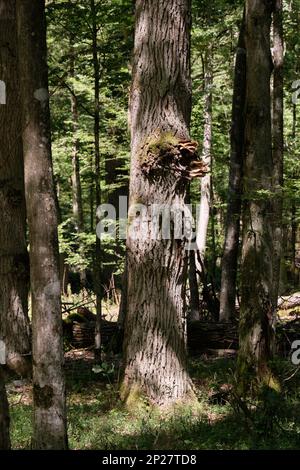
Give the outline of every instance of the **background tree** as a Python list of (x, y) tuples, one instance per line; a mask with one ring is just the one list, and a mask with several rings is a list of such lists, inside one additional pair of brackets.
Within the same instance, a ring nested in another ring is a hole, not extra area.
[(274, 267), (273, 265), (274, 306), (277, 307), (280, 279), (280, 274), (282, 254), (282, 231), (283, 187), (283, 181), (284, 143), (284, 79), (283, 75), (284, 69), (284, 49), (283, 26), (283, 9), (282, 0), (276, 0), (274, 5), (273, 20), (273, 61), (274, 65), (273, 78), (273, 104), (272, 125), (273, 147), (274, 177), (274, 187), (275, 193), (274, 208), (275, 212), (274, 217), (274, 252), (273, 257)]
[(273, 221), (274, 217), (273, 186), (273, 174), (274, 170), (272, 154), (271, 110), (270, 82), (272, 67), (272, 61), (270, 49), (270, 33), (272, 6), (268, 0), (260, 1), (253, 1), (247, 0), (246, 5), (245, 17), (247, 62), (247, 89), (245, 124), (245, 158), (243, 180), (243, 236), (241, 277), (241, 300), (239, 330), (239, 349), (238, 368), (241, 389), (243, 393), (255, 378), (272, 386), (268, 365), (268, 361), (271, 356), (271, 347), (274, 335), (273, 258)]
[[(170, 239), (151, 239), (151, 227), (139, 222), (138, 208), (134, 209), (135, 204), (141, 203), (148, 208), (141, 216), (144, 221), (151, 217), (150, 210), (151, 204), (166, 204), (170, 207), (175, 204), (177, 209), (183, 211), (187, 187), (187, 178), (191, 178), (195, 147), (191, 141), (188, 152), (185, 146), (190, 140), (189, 127), (191, 107), (190, 56), (190, 1), (176, 1), (156, 0), (152, 3), (139, 0), (136, 4), (136, 18), (133, 74), (130, 100), (131, 146), (130, 202), (133, 207), (129, 214), (130, 230), (127, 242), (128, 296), (125, 329), (125, 373), (123, 385), (123, 397), (130, 401), (139, 391), (158, 403), (168, 403), (184, 398), (192, 393), (192, 386), (186, 367), (186, 325), (184, 309), (185, 294), (186, 256), (183, 240), (175, 240), (173, 233)], [(138, 223), (136, 235), (133, 227)]]
[(57, 231), (58, 220), (52, 168), (47, 56), (46, 36), (45, 5), (43, 0), (27, 1), (17, 1), (19, 66), (21, 81), (21, 91), (23, 122), (23, 142), (25, 169), (25, 186), (30, 248), (30, 266), (32, 314), (33, 394), (34, 405), (33, 424), (33, 449), (67, 449), (65, 387), (63, 367), (63, 351), (58, 242)]
[(231, 149), (229, 179), (227, 210), (227, 215), (225, 225), (225, 238), (223, 255), (222, 260), (222, 269), (220, 299), (220, 321), (229, 321), (235, 316), (236, 296), (237, 292), (236, 287), (238, 263), (240, 228), (242, 194), (242, 173), (244, 153), (245, 115), (246, 85), (246, 57), (245, 34), (245, 18), (243, 17), (236, 54), (232, 112), (231, 143)]
[(5, 104), (0, 104), (0, 211), (2, 218), (0, 233), (0, 338), (6, 343), (7, 365), (21, 375), (26, 375), (30, 370), (30, 331), (28, 313), (28, 293), (29, 267), (26, 243), (26, 216), (24, 186), (24, 176), (20, 112), (11, 112), (20, 108), (20, 100), (18, 71), (18, 56), (16, 42), (17, 35), (15, 1), (1, 0), (0, 5), (0, 55), (0, 78), (6, 85), (5, 98)]

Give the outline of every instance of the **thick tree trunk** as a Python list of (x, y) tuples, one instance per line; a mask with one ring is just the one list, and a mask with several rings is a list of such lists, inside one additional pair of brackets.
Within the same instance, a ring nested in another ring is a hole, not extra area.
[[(199, 215), (199, 220), (196, 239), (197, 247), (203, 262), (206, 249), (208, 228), (211, 209), (212, 178), (211, 174), (212, 168), (212, 109), (213, 96), (212, 94), (213, 80), (212, 48), (211, 45), (206, 52), (204, 64), (205, 75), (204, 78), (205, 100), (204, 111), (204, 128), (203, 151), (203, 159), (210, 171), (210, 172), (201, 179), (201, 193)], [(201, 269), (200, 266), (197, 268)]]
[(0, 450), (9, 450), (11, 446), (10, 440), (9, 427), (10, 420), (9, 419), (9, 407), (6, 392), (3, 374), (2, 367), (0, 364)]
[[(122, 390), (123, 396), (129, 403), (141, 393), (158, 404), (167, 404), (192, 394), (192, 384), (186, 368), (186, 337), (185, 282), (187, 271), (187, 256), (184, 239), (173, 239), (177, 216), (184, 211), (188, 178), (195, 174), (198, 162), (193, 161), (195, 143), (189, 141), (189, 126), (191, 106), (190, 55), (190, 0), (155, 0), (151, 2), (137, 0), (133, 76), (130, 105), (132, 146), (130, 191), (129, 230), (127, 242), (128, 293), (124, 348), (125, 352), (125, 372)], [(171, 216), (171, 230), (170, 239), (163, 239), (161, 223), (156, 224), (157, 232), (153, 237), (155, 223), (151, 211), (153, 204), (163, 205), (167, 209), (176, 205), (176, 213)], [(190, 145), (188, 152), (183, 149)]]
[(274, 304), (273, 299), (273, 229), (274, 211), (272, 199), (273, 189), (273, 171), (272, 150), (270, 80), (272, 67), (272, 62), (270, 48), (270, 31), (272, 8), (270, 0), (246, 0), (246, 40), (247, 62), (247, 90), (245, 144), (243, 229), (240, 324), (239, 330), (240, 344), (238, 363), (241, 391), (245, 392), (250, 383), (257, 380), (269, 381), (268, 360), (270, 358), (273, 335)]
[(25, 188), (29, 231), (32, 307), (33, 351), (33, 395), (34, 405), (33, 424), (34, 428), (33, 439), (33, 449), (63, 449), (67, 448), (66, 423), (65, 388), (63, 365), (63, 352), (58, 243), (57, 228), (57, 211), (55, 199), (52, 166), (48, 82), (45, 9), (43, 0), (17, 0), (18, 26), (18, 42), (20, 62), (21, 91), (23, 118), (23, 140), (25, 171)]
[(275, 211), (274, 222), (274, 242), (273, 265), (273, 285), (274, 289), (273, 298), (274, 306), (277, 306), (280, 278), (280, 272), (282, 253), (282, 214), (283, 202), (282, 198), (283, 184), (283, 163), (284, 141), (284, 123), (283, 119), (284, 105), (283, 73), (284, 57), (283, 22), (283, 9), (282, 0), (275, 0), (274, 4), (273, 23), (273, 59), (274, 65), (273, 88), (273, 152), (274, 174), (274, 186), (275, 194), (274, 207)]
[[(92, 24), (92, 50), (94, 74), (94, 138), (95, 160), (95, 197), (96, 209), (101, 205), (101, 184), (100, 161), (100, 67), (98, 54), (97, 41), (98, 32), (97, 25), (97, 12), (95, 2), (95, 0), (90, 1)], [(95, 289), (96, 293), (96, 318), (95, 341), (95, 359), (97, 362), (101, 362), (101, 333), (102, 311), (101, 300), (102, 302), (101, 274), (102, 270), (101, 267), (102, 263), (101, 254), (101, 241), (99, 237), (96, 237), (96, 244), (94, 266)]]
[(9, 367), (21, 375), (26, 375), (30, 370), (30, 360), (29, 356), (31, 349), (28, 310), (29, 261), (26, 245), (26, 218), (22, 140), (21, 131), (20, 104), (19, 81), (17, 71), (18, 65), (16, 41), (17, 37), (16, 20), (16, 5), (14, 0), (0, 0), (0, 79), (6, 84), (6, 104), (0, 104), (0, 212), (1, 216), (0, 239), (0, 339), (6, 343), (6, 362)]
[(246, 85), (246, 59), (245, 36), (245, 17), (243, 17), (236, 54), (234, 85), (232, 112), (231, 147), (227, 211), (224, 248), (222, 260), (221, 290), (220, 297), (220, 321), (229, 321), (235, 316), (236, 290), (236, 283), (238, 264), (241, 208), (242, 182), (243, 155), (244, 149), (245, 115)]

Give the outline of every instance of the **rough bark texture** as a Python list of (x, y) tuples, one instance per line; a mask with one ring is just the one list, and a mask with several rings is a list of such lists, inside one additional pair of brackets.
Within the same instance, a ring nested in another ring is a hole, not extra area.
[(236, 54), (234, 85), (232, 112), (231, 147), (227, 209), (227, 213), (225, 229), (225, 238), (223, 255), (222, 260), (222, 267), (220, 301), (220, 321), (229, 321), (234, 317), (236, 300), (236, 275), (238, 267), (239, 240), (240, 232), (241, 205), (242, 183), (243, 155), (244, 149), (245, 115), (246, 83), (246, 58), (245, 35), (245, 17), (243, 17)]
[(3, 374), (2, 370), (2, 366), (0, 364), (0, 450), (9, 450), (11, 446), (10, 440), (9, 427), (9, 407), (6, 392)]
[(26, 247), (26, 217), (24, 183), (23, 157), (21, 131), (20, 105), (19, 82), (17, 73), (18, 65), (16, 41), (17, 36), (16, 23), (16, 9), (15, 1), (9, 0), (0, 0), (0, 79), (6, 83), (6, 104), (0, 104), (0, 210), (1, 216), (0, 239), (0, 339), (6, 343), (6, 361), (8, 366), (21, 375), (25, 375), (30, 369), (30, 363), (29, 356), (31, 348), (30, 341), (30, 331), (28, 315), (28, 300), (29, 268), (28, 255)]
[[(123, 387), (123, 395), (129, 402), (141, 392), (157, 403), (166, 404), (184, 398), (192, 392), (192, 385), (186, 369), (186, 323), (184, 299), (187, 255), (184, 249), (184, 240), (174, 240), (174, 234), (167, 240), (151, 237), (151, 204), (175, 205), (183, 212), (188, 179), (193, 171), (190, 166), (195, 144), (191, 142), (191, 152), (183, 149), (189, 142), (189, 126), (191, 106), (190, 55), (190, 0), (156, 1), (137, 0), (136, 5), (136, 22), (133, 73), (130, 105), (132, 149), (130, 191), (130, 205), (143, 204), (146, 208), (139, 217), (138, 210), (129, 212), (129, 233), (127, 241), (128, 293), (125, 332), (125, 373)], [(171, 222), (171, 233), (174, 225), (174, 218)], [(161, 235), (161, 226), (158, 230)]]
[(52, 167), (47, 61), (45, 8), (43, 0), (17, 0), (18, 26), (18, 44), (20, 55), (20, 68), (23, 123), (23, 140), (25, 171), (25, 188), (29, 231), (32, 307), (33, 351), (33, 397), (34, 403), (33, 426), (33, 449), (63, 449), (67, 447), (66, 424), (65, 387), (63, 365), (63, 353), (58, 244), (57, 229), (57, 215)]
[(273, 151), (274, 173), (275, 206), (274, 229), (273, 280), (274, 294), (274, 304), (276, 305), (278, 296), (280, 279), (280, 270), (282, 254), (282, 212), (283, 202), (282, 198), (283, 178), (283, 163), (284, 141), (284, 124), (283, 120), (284, 102), (283, 76), (284, 54), (283, 25), (283, 11), (282, 0), (275, 0), (274, 4), (273, 23), (273, 59), (274, 65), (273, 88)]
[(270, 354), (270, 347), (273, 336), (273, 316), (274, 312), (273, 295), (273, 219), (274, 215), (273, 202), (273, 169), (272, 152), (270, 82), (272, 63), (270, 48), (270, 31), (272, 7), (272, 2), (267, 0), (247, 0), (246, 5), (246, 39), (247, 61), (247, 87), (246, 110), (244, 184), (243, 231), (242, 266), (241, 279), (240, 342), (238, 366), (241, 388), (244, 392), (248, 385), (257, 378), (264, 381), (270, 379), (267, 364)]
[[(213, 84), (212, 45), (207, 50), (204, 62), (204, 84), (205, 94), (204, 117), (203, 160), (209, 169), (211, 171), (201, 179), (201, 192), (200, 205), (199, 222), (197, 230), (197, 248), (203, 262), (206, 249), (208, 228), (211, 209), (212, 178), (211, 174), (212, 168), (212, 105), (213, 99), (212, 90)], [(199, 271), (201, 268), (199, 265), (198, 267)]]

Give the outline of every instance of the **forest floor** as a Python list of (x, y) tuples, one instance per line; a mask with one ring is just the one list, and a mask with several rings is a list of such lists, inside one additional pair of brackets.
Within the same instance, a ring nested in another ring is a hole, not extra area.
[[(238, 403), (231, 394), (226, 392), (234, 381), (235, 358), (220, 358), (214, 359), (203, 356), (190, 360), (190, 370), (198, 391), (199, 404), (193, 407), (179, 406), (170, 411), (160, 411), (145, 404), (134, 411), (126, 410), (119, 399), (117, 382), (118, 376), (118, 361), (113, 362), (109, 360), (98, 370), (92, 368), (92, 352), (81, 350), (66, 355), (67, 378), (68, 430), (70, 449), (87, 449), (122, 450), (133, 449), (142, 450), (231, 449), (300, 449), (300, 374), (297, 368), (286, 360), (278, 360), (273, 364), (282, 383), (282, 391), (280, 395), (268, 396), (266, 400), (247, 404), (251, 415), (245, 416)], [(31, 387), (30, 383), (22, 381), (10, 381), (8, 385), (8, 392), (11, 409), (11, 427), (13, 449), (30, 449), (32, 404)]]

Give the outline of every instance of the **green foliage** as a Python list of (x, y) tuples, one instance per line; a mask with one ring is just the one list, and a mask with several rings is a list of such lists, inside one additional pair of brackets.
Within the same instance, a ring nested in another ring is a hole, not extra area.
[[(93, 255), (95, 248), (96, 232), (95, 181), (94, 141), (94, 86), (92, 53), (91, 16), (90, 3), (85, 1), (74, 1), (70, 2), (56, 1), (47, 6), (49, 62), (54, 168), (59, 200), (61, 222), (59, 232), (60, 250), (65, 256), (65, 260), (73, 270), (78, 271), (93, 268)], [(128, 92), (130, 80), (130, 71), (129, 64), (133, 42), (133, 14), (131, 0), (99, 0), (95, 2), (98, 28), (97, 48), (101, 73), (100, 93), (100, 146), (102, 202), (116, 203), (118, 194), (126, 195), (128, 183), (129, 146), (129, 137), (127, 129)], [(72, 166), (72, 150), (75, 138), (78, 143), (84, 219), (84, 232), (78, 233), (72, 210), (72, 188), (71, 184)], [(107, 239), (102, 244), (102, 261), (111, 271), (120, 272), (123, 264), (124, 244), (120, 241), (117, 247), (114, 241)], [(74, 131), (71, 110), (71, 99), (73, 93), (76, 97), (78, 108), (78, 129)], [(74, 61), (75, 75), (72, 79), (71, 70), (72, 56)]]
[[(235, 450), (258, 449), (298, 449), (300, 436), (299, 405), (299, 375), (294, 375), (286, 384), (281, 396), (267, 390), (263, 390), (258, 400), (251, 402), (251, 423), (245, 416), (243, 412), (235, 407), (232, 400), (221, 404), (213, 404), (208, 400), (212, 390), (216, 390), (233, 378), (234, 360), (223, 359), (206, 360), (191, 362), (191, 372), (198, 389), (199, 403), (198, 407), (177, 407), (172, 410), (160, 411), (156, 408), (145, 406), (130, 412), (121, 405), (115, 382), (110, 383), (111, 378), (104, 377), (99, 381), (101, 374), (94, 374), (98, 379), (91, 381), (88, 376), (79, 378), (78, 374), (68, 379), (68, 434), (71, 449), (138, 450), (183, 450), (194, 449)], [(23, 399), (28, 404), (18, 403), (20, 397), (11, 392), (9, 396), (11, 403), (16, 403), (11, 409), (13, 448), (30, 448), (31, 405), (29, 396), (24, 392)], [(291, 374), (290, 365), (283, 360), (276, 363), (277, 373), (283, 378)], [(103, 368), (109, 371), (112, 366), (108, 364)]]

